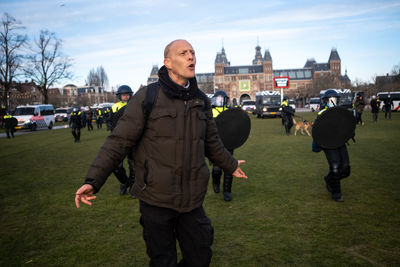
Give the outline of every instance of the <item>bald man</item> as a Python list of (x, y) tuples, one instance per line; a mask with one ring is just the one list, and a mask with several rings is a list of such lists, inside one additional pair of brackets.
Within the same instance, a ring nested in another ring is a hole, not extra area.
[(196, 55), (190, 43), (184, 40), (175, 40), (166, 46), (164, 52), (164, 66), (159, 70), (158, 93), (150, 115), (145, 117), (143, 107), (148, 87), (141, 88), (129, 103), (117, 126), (109, 136), (89, 169), (83, 186), (78, 189), (75, 198), (76, 207), (80, 208), (80, 201), (90, 206), (95, 198), (94, 194), (98, 192), (111, 173), (134, 146), (132, 157), (135, 161), (136, 181), (133, 187), (133, 192), (140, 201), (141, 224), (151, 266), (178, 266), (176, 240), (178, 240), (182, 254), (179, 266), (207, 266), (211, 263), (213, 235), (213, 227), (202, 206), (207, 189), (209, 177), (209, 170), (205, 160), (206, 156), (227, 172), (239, 178), (248, 179), (239, 166), (244, 161), (235, 159), (225, 148), (218, 135), (210, 104), (206, 95), (198, 89), (195, 75)]

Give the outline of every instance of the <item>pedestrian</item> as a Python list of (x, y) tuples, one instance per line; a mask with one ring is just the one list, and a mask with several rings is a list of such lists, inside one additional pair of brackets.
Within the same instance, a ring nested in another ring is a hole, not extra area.
[(387, 119), (388, 116), (389, 118), (390, 120), (391, 118), (391, 112), (392, 108), (394, 108), (393, 100), (390, 94), (390, 92), (387, 97), (384, 100), (385, 119)]
[[(222, 112), (229, 109), (229, 97), (224, 90), (218, 90), (213, 96), (211, 101), (212, 103), (212, 110), (214, 118), (218, 117)], [(232, 196), (231, 191), (233, 177), (231, 173), (224, 172), (223, 187), (223, 194), (224, 200), (228, 202), (232, 200)], [(223, 170), (216, 164), (212, 162), (212, 175), (213, 189), (215, 193), (220, 193), (220, 182)], [(233, 149), (227, 149), (232, 156), (234, 152)]]
[(102, 110), (101, 108), (96, 108), (96, 122), (97, 128), (98, 130), (102, 128), (103, 119), (103, 115)]
[(88, 131), (93, 131), (92, 118), (93, 120), (93, 112), (91, 108), (89, 106), (88, 109), (85, 113), (86, 120), (87, 124)]
[[(112, 105), (110, 116), (110, 122), (111, 122), (110, 126), (111, 132), (115, 128), (119, 120), (123, 114), (125, 110), (127, 104), (130, 100), (132, 96), (133, 92), (131, 88), (127, 85), (123, 85), (118, 88), (116, 95), (120, 101)], [(117, 168), (113, 172), (120, 183), (120, 195), (125, 195), (129, 188), (131, 198), (136, 198), (131, 189), (135, 181), (135, 176), (133, 166), (133, 160), (131, 156), (133, 151), (130, 151), (127, 156), (129, 169), (129, 177), (127, 174), (125, 169), (123, 165), (123, 161), (121, 161)]]
[(140, 201), (140, 222), (143, 227), (143, 234), (151, 266), (177, 266), (176, 240), (178, 240), (182, 256), (179, 266), (209, 266), (212, 254), (211, 247), (213, 240), (213, 227), (202, 206), (205, 196), (210, 175), (205, 159), (207, 157), (219, 166), (236, 177), (248, 179), (239, 166), (246, 161), (234, 159), (225, 148), (218, 135), (216, 124), (212, 117), (211, 105), (206, 95), (198, 89), (195, 74), (196, 56), (191, 44), (184, 40), (175, 40), (166, 46), (164, 53), (164, 66), (159, 69), (158, 89), (151, 113), (146, 117), (143, 108), (149, 86), (141, 88), (129, 103), (117, 126), (107, 138), (105, 143), (89, 169), (84, 184), (76, 192), (75, 200), (76, 206), (80, 208), (80, 201), (91, 206), (91, 201), (97, 197), (92, 195), (98, 192), (105, 182), (107, 178), (134, 146), (136, 181), (132, 190)]
[(294, 115), (294, 111), (292, 107), (290, 106), (289, 105), (289, 98), (288, 96), (284, 96), (283, 100), (280, 106), (280, 109), (282, 117), (282, 122), (285, 128), (286, 135), (290, 135), (290, 132), (293, 125), (293, 120), (292, 116)]
[(370, 102), (372, 117), (374, 123), (377, 123), (378, 116), (380, 104), (379, 102), (379, 98), (378, 100), (374, 94)]
[(72, 134), (74, 137), (74, 141), (75, 143), (80, 142), (80, 131), (82, 127), (82, 115), (80, 110), (76, 107), (74, 107), (70, 117), (70, 126), (72, 129)]
[(18, 123), (17, 119), (12, 116), (10, 112), (7, 111), (3, 118), (5, 129), (6, 134), (8, 139), (10, 139), (10, 137), (14, 138), (15, 127), (16, 127)]
[(365, 105), (365, 103), (362, 95), (361, 94), (357, 94), (353, 102), (353, 107), (355, 111), (356, 123), (357, 124), (363, 125), (365, 124), (362, 120), (362, 113), (364, 109)]
[[(318, 124), (316, 119), (313, 128), (313, 135), (312, 152), (319, 152), (323, 150), (327, 159), (329, 167), (329, 171), (327, 175), (323, 176), (325, 181), (327, 190), (332, 194), (332, 200), (339, 202), (344, 202), (342, 195), (341, 188), (341, 179), (348, 177), (350, 174), (350, 168), (349, 157), (345, 141), (344, 144), (333, 148), (322, 148), (315, 140), (318, 130), (314, 129)], [(330, 89), (326, 90), (322, 97), (323, 104), (324, 106), (318, 114), (318, 118), (319, 117), (329, 110), (336, 106), (339, 102), (340, 95), (334, 90)], [(335, 116), (334, 121), (338, 121), (340, 122), (344, 121)], [(330, 134), (328, 138), (335, 138), (338, 136)], [(345, 125), (340, 127), (335, 127), (342, 130), (346, 128)], [(354, 121), (354, 117), (350, 112), (349, 114), (350, 118)], [(332, 128), (327, 131), (332, 133), (332, 131), (337, 129)], [(333, 123), (324, 123), (324, 125), (333, 125)], [(345, 110), (346, 113), (350, 111)], [(344, 109), (342, 108), (338, 107), (340, 109)], [(337, 113), (341, 114), (340, 112)]]

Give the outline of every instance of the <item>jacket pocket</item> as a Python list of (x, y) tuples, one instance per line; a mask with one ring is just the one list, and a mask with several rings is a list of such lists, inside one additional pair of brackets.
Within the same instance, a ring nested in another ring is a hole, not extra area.
[(199, 110), (195, 113), (197, 113), (196, 128), (197, 130), (195, 134), (199, 136), (199, 138), (203, 140), (205, 139), (207, 123), (207, 119), (208, 119), (206, 115), (203, 111), (199, 111)]
[(170, 109), (157, 109), (159, 110), (154, 110), (151, 114), (149, 120), (149, 128), (151, 128), (154, 137), (166, 137), (175, 136), (176, 132), (176, 120), (177, 114), (176, 110)]

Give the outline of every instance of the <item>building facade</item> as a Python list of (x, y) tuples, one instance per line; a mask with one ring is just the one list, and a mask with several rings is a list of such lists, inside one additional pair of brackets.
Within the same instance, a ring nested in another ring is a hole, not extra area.
[[(347, 70), (345, 75), (341, 75), (341, 60), (336, 49), (332, 49), (327, 63), (318, 63), (313, 59), (308, 59), (303, 68), (281, 69), (274, 69), (271, 53), (267, 48), (262, 56), (261, 48), (258, 44), (255, 49), (255, 55), (251, 65), (232, 66), (228, 60), (224, 47), (217, 53), (214, 64), (214, 73), (200, 73), (195, 75), (200, 89), (206, 93), (211, 94), (218, 90), (223, 90), (229, 95), (231, 99), (236, 99), (239, 103), (243, 100), (248, 99), (254, 100), (257, 92), (267, 90), (271, 91), (280, 89), (274, 88), (274, 77), (289, 77), (290, 81), (290, 87), (284, 89), (284, 93), (290, 97), (304, 102), (304, 97), (312, 97), (311, 88), (316, 86), (315, 81), (324, 77), (330, 77), (336, 88), (347, 88), (350, 84), (350, 80), (347, 75)], [(148, 79), (148, 84), (157, 81), (158, 66), (153, 66), (150, 77)], [(315, 88), (315, 92), (321, 90), (326, 88)]]

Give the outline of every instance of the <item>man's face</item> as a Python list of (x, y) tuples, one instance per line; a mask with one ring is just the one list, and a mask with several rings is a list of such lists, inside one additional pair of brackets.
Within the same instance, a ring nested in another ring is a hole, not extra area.
[(129, 101), (130, 97), (130, 94), (121, 94), (120, 98), (121, 96), (121, 101), (125, 102)]
[(195, 69), (196, 59), (194, 50), (190, 44), (186, 41), (182, 40), (178, 40), (171, 45), (169, 52), (167, 56), (164, 60), (164, 64), (168, 70), (169, 74), (171, 78), (174, 82), (183, 86), (187, 85), (187, 81), (195, 76)]

